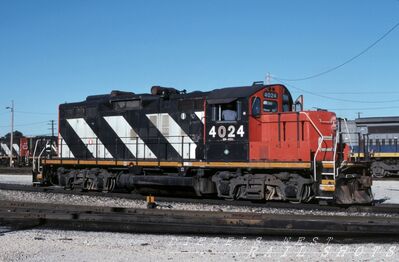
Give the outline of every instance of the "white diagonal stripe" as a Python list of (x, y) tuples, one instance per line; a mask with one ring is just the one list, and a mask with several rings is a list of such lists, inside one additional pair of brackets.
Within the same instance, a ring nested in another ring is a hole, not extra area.
[(137, 158), (141, 159), (156, 158), (155, 154), (154, 154), (141, 138), (140, 138), (127, 121), (123, 116), (105, 116), (104, 118), (113, 130), (122, 141), (132, 154)]
[(60, 133), (59, 135), (59, 139), (58, 143), (59, 147), (59, 153), (58, 151), (59, 157), (64, 158), (75, 158), (72, 152), (66, 142), (61, 135)]
[(17, 153), (19, 156), (20, 150), (19, 145), (17, 144), (13, 144), (13, 148)]
[(73, 129), (85, 145), (95, 158), (113, 158), (113, 157), (106, 148), (91, 128), (87, 123), (84, 118), (77, 118), (73, 119), (67, 119), (68, 122)]
[(153, 123), (166, 139), (178, 153), (182, 157), (185, 159), (195, 159), (195, 154), (197, 145), (194, 142), (184, 131), (168, 113), (162, 113), (158, 114), (146, 114), (150, 121)]
[(4, 150), (6, 155), (10, 155), (10, 150), (8, 146), (6, 144), (2, 143), (1, 142), (1, 146), (3, 150)]
[(195, 112), (195, 115), (200, 119), (203, 124), (205, 124), (205, 116), (204, 111), (199, 111)]

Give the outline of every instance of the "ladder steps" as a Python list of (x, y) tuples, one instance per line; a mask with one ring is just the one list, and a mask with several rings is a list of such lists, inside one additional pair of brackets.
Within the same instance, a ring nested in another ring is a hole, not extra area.
[[(318, 147), (319, 152), (323, 152), (324, 156), (324, 158), (329, 158), (333, 160), (322, 160), (321, 163), (320, 169), (316, 166), (315, 165), (314, 172), (314, 176), (320, 175), (320, 176), (325, 178), (326, 179), (335, 179), (336, 175), (336, 163), (335, 159), (338, 140), (337, 136), (329, 135), (325, 135), (327, 136), (320, 136), (319, 141), (319, 149)], [(316, 162), (316, 157), (315, 155), (314, 161)], [(327, 152), (329, 153), (324, 153)]]

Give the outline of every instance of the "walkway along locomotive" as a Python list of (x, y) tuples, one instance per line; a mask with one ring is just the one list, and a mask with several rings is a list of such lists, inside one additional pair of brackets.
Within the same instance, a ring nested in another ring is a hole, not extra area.
[(199, 196), (215, 195), (225, 199), (278, 200), (304, 202), (314, 199), (342, 204), (372, 203), (371, 180), (366, 162), (349, 162), (343, 144), (339, 142), (339, 126), (334, 113), (326, 111), (304, 111), (300, 102), (294, 103), (289, 90), (283, 85), (267, 85), (255, 82), (252, 86), (224, 88), (206, 92), (187, 92), (156, 86), (152, 87), (150, 94), (136, 94), (128, 92), (114, 91), (110, 94), (90, 96), (83, 102), (63, 104), (59, 106), (59, 125), (58, 158), (41, 159), (33, 174), (33, 182), (39, 184), (55, 184), (71, 189), (112, 191), (116, 188), (149, 192), (190, 188)]

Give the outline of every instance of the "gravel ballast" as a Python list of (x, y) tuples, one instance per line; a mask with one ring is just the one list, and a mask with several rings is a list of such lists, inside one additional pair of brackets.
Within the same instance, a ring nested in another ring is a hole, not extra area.
[[(365, 243), (347, 244), (353, 242), (358, 242), (358, 239), (347, 239), (344, 244), (332, 237), (279, 237), (274, 239), (212, 236), (182, 236), (96, 232), (52, 230), (36, 228), (14, 231), (0, 227), (0, 244), (2, 248), (0, 255), (0, 261), (170, 261), (264, 261), (268, 260), (287, 261), (303, 260), (310, 261), (396, 261), (399, 254), (399, 242), (383, 243), (375, 243), (371, 240), (361, 241)], [(29, 201), (41, 203), (53, 203), (98, 206), (108, 206), (132, 208), (146, 208), (146, 200), (133, 200), (129, 199), (94, 196), (0, 190), (0, 200), (17, 201)], [(337, 215), (348, 216), (347, 212), (334, 212), (253, 207), (231, 206), (227, 201), (225, 206), (204, 204), (194, 204), (171, 202), (162, 205), (171, 205), (173, 209), (186, 210), (198, 210), (232, 212), (253, 212), (273, 214), (296, 214)], [(0, 183), (4, 182), (6, 177), (10, 183), (30, 181), (31, 176), (0, 176)], [(376, 181), (379, 186), (375, 193), (384, 194), (389, 197), (383, 190), (384, 182), (392, 189), (392, 181)], [(367, 213), (349, 213), (352, 215), (367, 216)], [(393, 194), (389, 199), (397, 197)]]
[[(74, 205), (97, 206), (116, 207), (127, 208), (146, 208), (147, 204), (143, 195), (143, 200), (139, 200), (120, 198), (113, 198), (97, 196), (65, 194), (60, 194), (37, 192), (29, 192), (9, 190), (0, 190), (0, 201), (14, 201), (21, 202), (28, 201), (38, 203), (44, 203), (61, 204)], [(169, 202), (161, 202), (162, 206), (159, 208), (164, 208), (176, 210), (204, 211), (225, 212), (245, 212), (267, 214), (281, 214), (304, 215), (315, 215), (338, 216), (368, 216), (372, 214), (364, 212), (329, 211), (317, 210), (309, 210), (265, 207), (237, 206), (229, 205), (226, 200), (226, 205), (218, 205), (195, 203)], [(373, 213), (372, 216), (389, 217), (399, 217), (397, 214), (377, 214)]]
[(395, 261), (399, 253), (399, 243), (389, 243), (343, 244), (335, 243), (334, 237), (282, 237), (276, 240), (270, 240), (262, 238), (223, 237), (151, 235), (147, 234), (135, 234), (69, 231), (32, 229), (28, 230), (3, 233), (0, 237), (0, 243), (2, 247), (0, 254), (0, 261), (147, 261), (264, 261), (268, 260), (287, 261), (303, 260), (310, 261)]

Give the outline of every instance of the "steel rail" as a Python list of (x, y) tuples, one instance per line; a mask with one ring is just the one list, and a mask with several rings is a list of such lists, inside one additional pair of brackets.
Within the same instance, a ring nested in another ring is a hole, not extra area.
[(382, 236), (399, 237), (399, 221), (398, 217), (358, 216), (331, 216), (266, 214), (256, 213), (196, 211), (120, 208), (49, 204), (43, 204), (24, 202), (16, 202), (0, 201), (0, 225), (9, 225), (35, 222), (43, 228), (107, 231), (116, 232), (148, 233), (183, 234), (207, 234), (230, 235), (262, 236), (273, 235), (317, 235), (340, 236)]

